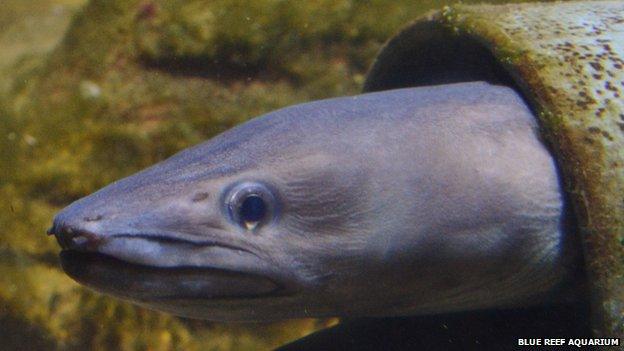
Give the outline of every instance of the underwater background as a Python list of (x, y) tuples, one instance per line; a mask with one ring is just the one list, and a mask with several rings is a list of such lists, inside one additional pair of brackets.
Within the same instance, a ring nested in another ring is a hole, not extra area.
[(339, 0), (301, 1), (265, 0), (247, 1), (223, 0), (1, 0), (0, 7), (0, 204), (0, 350), (263, 350), (275, 347), (337, 322), (337, 320), (301, 320), (267, 324), (229, 324), (183, 319), (139, 308), (90, 291), (73, 282), (61, 271), (57, 257), (59, 249), (55, 239), (44, 235), (54, 214), (61, 208), (111, 182), (142, 169), (186, 147), (194, 145), (252, 117), (290, 104), (360, 92), (369, 65), (384, 42), (402, 27), (429, 10), (454, 2), (431, 0)]

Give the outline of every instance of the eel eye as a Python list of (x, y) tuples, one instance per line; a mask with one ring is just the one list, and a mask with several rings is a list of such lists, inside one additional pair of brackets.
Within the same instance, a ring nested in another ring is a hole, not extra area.
[(239, 213), (239, 217), (246, 223), (257, 223), (261, 221), (266, 215), (267, 211), (265, 201), (258, 195), (253, 194), (247, 196), (242, 202), (240, 208), (238, 209)]
[(226, 200), (226, 203), (229, 215), (232, 220), (247, 230), (252, 231), (262, 225), (271, 221), (274, 215), (275, 203), (275, 198), (270, 190), (264, 184), (253, 182), (244, 182), (235, 186), (230, 190)]

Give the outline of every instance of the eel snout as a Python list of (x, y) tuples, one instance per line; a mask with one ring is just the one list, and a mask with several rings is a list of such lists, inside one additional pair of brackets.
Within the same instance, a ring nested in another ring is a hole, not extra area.
[[(214, 300), (250, 298), (283, 294), (285, 289), (275, 278), (247, 269), (250, 266), (260, 266), (261, 262), (255, 254), (242, 248), (209, 241), (197, 243), (160, 235), (121, 234), (99, 233), (74, 223), (63, 214), (56, 218), (53, 226), (48, 230), (48, 234), (55, 236), (61, 248), (60, 259), (62, 268), (72, 279), (95, 290), (134, 301), (149, 304), (172, 300)], [(185, 255), (176, 254), (185, 251)], [(201, 257), (201, 261), (193, 261)], [(232, 262), (241, 264), (236, 266)]]
[(75, 228), (65, 225), (60, 225), (56, 223), (46, 232), (50, 235), (54, 235), (61, 248), (64, 250), (89, 251), (95, 251), (103, 239), (95, 233), (85, 229)]

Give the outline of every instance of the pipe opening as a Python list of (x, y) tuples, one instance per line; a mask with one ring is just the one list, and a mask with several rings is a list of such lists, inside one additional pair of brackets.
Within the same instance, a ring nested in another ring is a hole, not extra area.
[(455, 34), (449, 29), (435, 22), (419, 22), (406, 29), (389, 42), (377, 58), (369, 73), (363, 91), (370, 92), (401, 88), (475, 81), (485, 81), (495, 84), (505, 85), (517, 88), (512, 78), (496, 59), (489, 49), (467, 34)]

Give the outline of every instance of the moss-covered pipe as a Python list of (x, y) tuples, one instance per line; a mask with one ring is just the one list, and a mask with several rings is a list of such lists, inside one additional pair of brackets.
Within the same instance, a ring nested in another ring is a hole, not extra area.
[(572, 2), (517, 4), (500, 6), (492, 5), (455, 5), (430, 14), (417, 20), (388, 42), (379, 55), (367, 78), (364, 91), (375, 91), (401, 87), (474, 80), (484, 80), (514, 85), (522, 92), (538, 114), (543, 135), (558, 160), (583, 244), (591, 297), (593, 331), (596, 336), (624, 337), (624, 64), (624, 3), (619, 1), (583, 1)]

